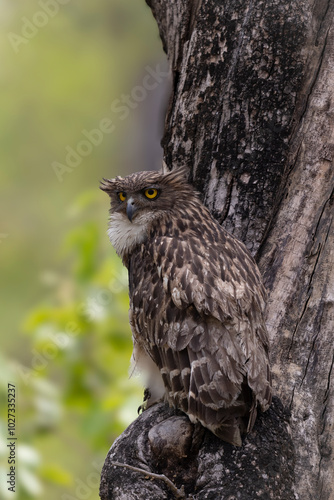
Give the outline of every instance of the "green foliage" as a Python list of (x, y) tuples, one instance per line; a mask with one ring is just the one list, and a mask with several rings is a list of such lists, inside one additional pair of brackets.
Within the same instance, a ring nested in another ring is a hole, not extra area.
[[(128, 303), (126, 271), (117, 257), (110, 248), (110, 255), (103, 260), (99, 259), (99, 237), (98, 224), (89, 219), (85, 224), (70, 233), (66, 239), (66, 250), (72, 254), (73, 268), (71, 275), (74, 282), (68, 282), (68, 278), (58, 278), (55, 290), (56, 301), (54, 305), (38, 307), (31, 312), (25, 324), (26, 331), (32, 336), (37, 356), (31, 377), (51, 373), (53, 378), (61, 383), (63, 403), (80, 417), (81, 433), (91, 441), (91, 445), (98, 448), (104, 445), (106, 436), (114, 437), (124, 428), (124, 421), (119, 411), (130, 398), (138, 397), (138, 388), (136, 384), (124, 379), (124, 374), (127, 369), (132, 348), (130, 331), (128, 323)], [(85, 212), (87, 216), (91, 206), (87, 206)], [(131, 418), (135, 417), (134, 410)]]
[[(109, 254), (101, 259), (100, 234), (97, 221), (89, 220), (89, 214), (97, 203), (97, 196), (83, 205), (81, 216), (88, 221), (66, 235), (63, 256), (71, 259), (72, 269), (68, 274), (47, 276), (54, 289), (48, 301), (35, 307), (25, 320), (23, 328), (30, 340), (30, 362), (23, 364), (2, 360), (1, 369), (2, 427), (2, 439), (0, 449), (1, 464), (0, 470), (5, 473), (7, 457), (4, 446), (6, 439), (6, 380), (16, 384), (17, 392), (20, 472), (19, 476), (20, 498), (37, 498), (42, 492), (42, 482), (46, 482), (51, 489), (55, 486), (72, 489), (75, 482), (74, 471), (62, 465), (64, 457), (43, 449), (47, 442), (52, 451), (54, 435), (62, 434), (65, 426), (76, 446), (84, 445), (86, 456), (97, 456), (100, 463), (113, 439), (136, 417), (136, 410), (141, 400), (141, 390), (136, 380), (129, 379), (127, 375), (132, 346), (128, 315), (127, 272), (111, 248)], [(76, 451), (68, 448), (71, 444), (65, 441), (60, 453), (72, 456), (74, 460), (81, 460)]]
[(45, 498), (51, 500), (98, 499), (99, 472), (111, 443), (137, 415), (136, 409), (141, 402), (142, 390), (136, 379), (129, 378), (128, 371), (132, 347), (128, 315), (127, 274), (107, 239), (108, 198), (98, 189), (99, 179), (121, 173), (122, 153), (128, 146), (127, 132), (131, 122), (131, 114), (87, 156), (60, 181), (51, 165), (54, 161), (65, 163), (67, 147), (75, 148), (83, 138), (82, 129), (94, 130), (103, 118), (111, 116), (110, 103), (130, 91), (143, 67), (156, 57), (159, 40), (151, 14), (144, 1), (130, 0), (71, 1), (59, 6), (59, 11), (15, 52), (9, 37), (10, 32), (21, 35), (25, 18), (32, 21), (47, 1), (4, 0), (2, 8), (2, 20), (0, 117), (1, 213), (6, 215), (0, 223), (0, 254), (2, 325), (0, 368), (0, 498), (14, 498), (5, 485), (8, 471), (7, 424), (7, 383), (16, 385), (17, 437), (17, 500)]

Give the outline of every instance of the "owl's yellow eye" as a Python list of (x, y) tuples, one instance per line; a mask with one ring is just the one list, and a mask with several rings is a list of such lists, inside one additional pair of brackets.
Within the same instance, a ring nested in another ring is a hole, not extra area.
[(126, 193), (124, 192), (120, 192), (119, 191), (118, 196), (121, 201), (125, 201), (126, 199)]
[(154, 188), (149, 188), (144, 191), (145, 196), (149, 199), (153, 199), (157, 197), (158, 193), (158, 190)]

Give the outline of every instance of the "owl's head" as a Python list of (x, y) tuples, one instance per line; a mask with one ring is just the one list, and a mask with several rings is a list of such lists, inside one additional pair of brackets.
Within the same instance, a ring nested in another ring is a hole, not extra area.
[(110, 224), (108, 232), (111, 242), (119, 255), (123, 258), (124, 254), (128, 254), (135, 245), (144, 241), (152, 222), (173, 213), (176, 207), (184, 203), (184, 207), (193, 199), (197, 197), (191, 185), (187, 182), (188, 170), (183, 168), (168, 172), (146, 171), (135, 173), (123, 178), (119, 177), (112, 179), (104, 179), (101, 185), (101, 189), (109, 194), (111, 203), (110, 216)]

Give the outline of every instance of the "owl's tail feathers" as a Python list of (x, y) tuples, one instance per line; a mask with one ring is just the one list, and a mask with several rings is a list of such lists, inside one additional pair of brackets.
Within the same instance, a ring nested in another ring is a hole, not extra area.
[(242, 446), (242, 435), (246, 434), (252, 430), (257, 417), (257, 410), (258, 402), (256, 397), (245, 382), (243, 385), (243, 390), (239, 396), (238, 403), (233, 407), (220, 411), (225, 413), (224, 415), (220, 415), (221, 420), (219, 426), (211, 429), (214, 434), (221, 439), (235, 446)]
[(248, 433), (252, 430), (256, 420), (257, 416), (257, 401), (255, 396), (253, 393), (253, 399), (251, 407), (250, 406), (248, 421), (246, 433)]
[(244, 427), (244, 423), (243, 423), (241, 418), (231, 418), (230, 420), (226, 420), (219, 428), (211, 429), (214, 434), (219, 438), (226, 442), (238, 447), (242, 445), (242, 441), (241, 434)]

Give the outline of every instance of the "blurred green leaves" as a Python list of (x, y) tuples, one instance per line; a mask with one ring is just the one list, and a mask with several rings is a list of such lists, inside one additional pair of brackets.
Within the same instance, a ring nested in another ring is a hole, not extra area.
[[(73, 267), (70, 275), (74, 281), (69, 281), (68, 277), (58, 277), (55, 291), (55, 305), (38, 307), (31, 312), (25, 323), (26, 331), (33, 337), (35, 362), (32, 377), (37, 377), (43, 373), (51, 373), (53, 379), (61, 381), (63, 401), (67, 408), (72, 408), (80, 419), (83, 435), (90, 440), (93, 447), (105, 443), (106, 435), (115, 437), (124, 424), (118, 413), (129, 397), (138, 396), (138, 386), (128, 381), (124, 382), (124, 375), (128, 368), (132, 346), (130, 329), (128, 323), (128, 301), (126, 272), (118, 258), (111, 248), (108, 256), (101, 260), (100, 252), (98, 223), (89, 219), (89, 211), (96, 200), (90, 199), (91, 203), (81, 205), (88, 221), (69, 233), (65, 239), (66, 254), (70, 254)], [(131, 417), (135, 417), (135, 407)]]
[[(132, 347), (128, 316), (127, 274), (119, 259), (110, 247), (110, 254), (101, 258), (100, 234), (97, 221), (91, 220), (89, 214), (98, 200), (98, 190), (95, 197), (88, 196), (85, 203), (76, 203), (76, 217), (82, 217), (88, 221), (66, 234), (61, 254), (73, 264), (69, 273), (49, 276), (53, 291), (47, 302), (32, 309), (24, 323), (24, 330), (29, 337), (30, 352), (27, 356), (28, 363), (14, 363), (8, 366), (2, 365), (1, 378), (4, 397), (7, 389), (5, 381), (11, 375), (18, 389), (18, 415), (19, 441), (26, 453), (20, 457), (20, 498), (37, 498), (42, 491), (41, 478), (48, 484), (71, 488), (75, 479), (72, 470), (62, 467), (63, 456), (52, 453), (36, 452), (36, 442), (40, 445), (42, 437), (52, 445), (54, 435), (70, 430), (73, 441), (81, 442), (91, 450), (92, 456), (98, 455), (101, 459), (114, 439), (136, 416), (136, 411), (141, 399), (141, 390), (136, 381), (128, 378), (127, 374)], [(62, 453), (69, 453), (65, 442)], [(6, 469), (6, 459), (4, 455), (2, 469)], [(2, 415), (5, 426), (5, 410)], [(30, 463), (28, 449), (31, 453)]]

